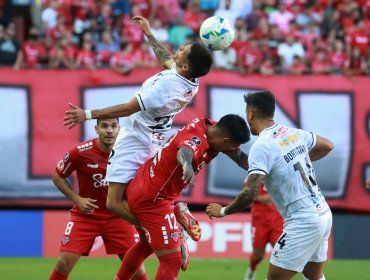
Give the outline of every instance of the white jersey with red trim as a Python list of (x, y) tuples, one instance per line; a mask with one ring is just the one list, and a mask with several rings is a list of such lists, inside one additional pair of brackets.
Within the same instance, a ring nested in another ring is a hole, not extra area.
[(261, 174), (266, 176), (264, 180), (266, 188), (279, 212), (285, 218), (289, 218), (294, 211), (298, 209), (303, 209), (307, 213), (311, 212), (317, 213), (321, 216), (330, 211), (323, 195), (316, 181), (315, 173), (309, 155), (309, 150), (316, 145), (316, 135), (310, 132), (299, 129), (287, 127), (280, 124), (275, 124), (271, 127), (267, 128), (261, 132), (257, 140), (251, 147), (249, 157), (249, 166), (248, 175), (253, 174)]

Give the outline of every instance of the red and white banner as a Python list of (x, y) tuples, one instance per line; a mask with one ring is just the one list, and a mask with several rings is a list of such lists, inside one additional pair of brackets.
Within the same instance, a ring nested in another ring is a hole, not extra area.
[[(0, 152), (2, 156), (0, 160), (0, 205), (67, 205), (68, 203), (53, 185), (50, 177), (57, 161), (75, 143), (94, 136), (93, 130), (94, 122), (87, 122), (82, 126), (69, 130), (63, 126), (62, 118), (70, 102), (91, 109), (127, 102), (145, 79), (156, 73), (158, 69), (137, 69), (128, 76), (121, 76), (108, 69), (94, 71), (82, 70), (71, 71), (37, 70), (22, 70), (0, 69), (0, 111), (3, 126), (0, 136)], [(213, 71), (205, 77), (201, 78), (200, 90), (193, 104), (175, 118), (175, 129), (196, 117), (207, 116), (216, 120), (226, 113), (245, 115), (244, 94), (249, 91), (260, 90), (270, 90), (276, 95), (277, 103), (276, 120), (291, 126), (300, 127), (328, 138), (334, 142), (335, 148), (328, 157), (314, 164), (320, 186), (332, 207), (365, 211), (370, 211), (370, 193), (365, 188), (365, 179), (370, 177), (370, 85), (368, 77), (356, 77), (352, 79), (342, 76), (274, 76), (270, 77), (256, 76), (240, 76), (239, 74), (221, 71)], [(236, 166), (227, 158), (220, 156), (197, 176), (195, 187), (184, 192), (182, 200), (189, 203), (204, 204), (211, 202), (227, 203), (237, 194), (241, 187), (245, 172)], [(247, 153), (252, 142), (242, 147)]]

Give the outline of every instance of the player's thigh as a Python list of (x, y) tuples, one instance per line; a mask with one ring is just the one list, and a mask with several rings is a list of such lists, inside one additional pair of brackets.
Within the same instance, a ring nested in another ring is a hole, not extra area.
[(251, 229), (252, 243), (253, 248), (265, 248), (268, 242), (269, 238), (269, 227), (261, 220), (263, 219), (258, 219), (254, 218), (253, 220)]
[(305, 267), (302, 273), (307, 279), (314, 280), (318, 280), (322, 278), (323, 272), (325, 262), (308, 262)]
[(322, 234), (322, 238), (319, 245), (315, 251), (313, 253), (310, 259), (309, 258), (309, 262), (318, 263), (326, 262), (328, 250), (328, 242), (331, 231), (332, 223), (332, 217), (330, 212), (330, 215), (327, 215), (327, 218), (322, 220), (319, 226)]
[(124, 255), (132, 245), (133, 246), (138, 240), (139, 236), (134, 226), (124, 220), (120, 218), (112, 218), (105, 221), (103, 226), (101, 235), (106, 249), (106, 254), (111, 254)]
[(136, 215), (144, 232), (146, 239), (149, 243), (153, 250), (163, 250), (176, 248), (180, 248), (180, 234), (178, 225), (173, 210), (173, 206), (170, 202), (163, 200), (158, 200), (157, 202), (149, 201), (148, 205), (141, 207), (141, 209), (135, 209), (137, 214)]
[(322, 239), (322, 233), (317, 223), (291, 223), (285, 225), (284, 231), (276, 243), (270, 258), (270, 263), (273, 265), (283, 269), (299, 272), (303, 271), (304, 267), (319, 246)]
[(114, 182), (110, 182), (108, 188), (107, 201), (107, 205), (110, 204), (116, 204), (120, 203), (124, 200), (126, 187), (127, 187), (127, 184)]
[(63, 252), (70, 252), (75, 253), (79, 255), (88, 255), (94, 243), (96, 237), (100, 235), (101, 231), (99, 220), (97, 220), (90, 218), (76, 220), (72, 218), (67, 224), (61, 240), (60, 251)]
[(268, 241), (273, 247), (282, 234), (283, 230), (283, 223), (272, 223), (270, 227), (269, 235), (269, 239)]
[(109, 182), (127, 183), (134, 178), (135, 175), (140, 166), (149, 158), (155, 154), (156, 150), (152, 147), (148, 146), (143, 143), (130, 131), (124, 128), (121, 128), (120, 134), (115, 143), (113, 150), (109, 159), (109, 163), (107, 167), (106, 180)]
[(73, 268), (80, 258), (80, 255), (76, 253), (68, 252), (61, 252), (59, 256), (58, 257), (56, 266), (57, 270), (57, 271), (62, 272), (66, 274), (69, 274)]
[(289, 280), (293, 278), (297, 273), (298, 272), (287, 269), (282, 268), (274, 265), (270, 263), (270, 264), (267, 276), (267, 280)]

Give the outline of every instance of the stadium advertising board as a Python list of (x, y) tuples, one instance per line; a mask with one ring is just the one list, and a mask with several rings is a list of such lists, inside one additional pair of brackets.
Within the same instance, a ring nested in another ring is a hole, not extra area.
[[(194, 213), (202, 228), (202, 239), (198, 242), (194, 242), (189, 237), (188, 242), (191, 257), (208, 258), (248, 258), (252, 252), (251, 233), (251, 215), (247, 213), (236, 214), (219, 219), (210, 220), (205, 213)], [(65, 230), (66, 224), (68, 220), (68, 211), (44, 211), (43, 240), (43, 256), (57, 256), (61, 240), (62, 235)], [(96, 239), (90, 254), (92, 256), (106, 256), (103, 240), (99, 237)], [(328, 256), (332, 259), (332, 238), (329, 239), (329, 249)], [(270, 254), (273, 248), (268, 244), (267, 253)]]
[[(56, 164), (70, 147), (80, 141), (94, 136), (93, 131), (94, 122), (90, 121), (79, 127), (69, 130), (63, 126), (62, 119), (69, 102), (88, 108), (96, 108), (126, 102), (140, 86), (143, 81), (159, 69), (137, 69), (130, 76), (124, 77), (114, 73), (108, 69), (91, 72), (86, 70), (70, 71), (37, 70), (19, 71), (0, 69), (0, 110), (2, 119), (13, 120), (3, 122), (5, 133), (0, 134), (0, 151), (2, 155), (0, 167), (0, 205), (23, 205), (53, 206), (69, 204), (51, 182), (51, 174)], [(299, 77), (277, 76), (268, 77), (256, 76), (241, 76), (236, 73), (214, 71), (201, 79), (200, 90), (194, 102), (174, 119), (176, 128), (199, 116), (206, 116), (218, 120), (223, 114), (234, 113), (245, 116), (245, 104), (242, 97), (246, 92), (260, 90), (270, 90), (276, 95), (277, 103), (276, 120), (292, 126), (310, 130), (329, 138), (334, 142), (335, 149), (327, 158), (315, 163), (316, 171), (319, 183), (331, 206), (355, 210), (370, 211), (370, 193), (365, 188), (365, 178), (370, 176), (370, 99), (368, 95), (370, 88), (367, 77), (358, 77), (354, 79), (338, 76), (305, 76)], [(200, 172), (194, 187), (184, 192), (183, 200), (189, 203), (204, 204), (211, 202), (228, 203), (241, 188), (246, 173), (237, 167), (227, 158), (221, 155), (206, 169)], [(242, 147), (247, 153), (253, 140)]]

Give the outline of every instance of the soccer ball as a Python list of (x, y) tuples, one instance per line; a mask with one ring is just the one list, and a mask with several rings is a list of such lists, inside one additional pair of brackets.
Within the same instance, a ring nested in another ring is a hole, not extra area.
[(221, 50), (225, 49), (230, 46), (234, 39), (234, 30), (231, 24), (226, 18), (218, 16), (213, 16), (206, 19), (201, 25), (199, 34), (202, 41), (209, 49), (214, 50)]

